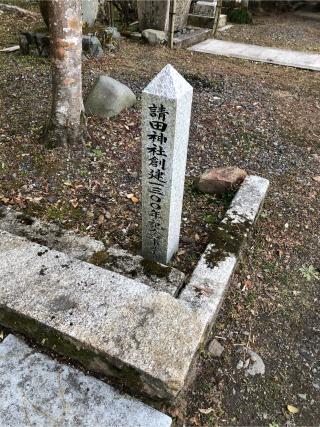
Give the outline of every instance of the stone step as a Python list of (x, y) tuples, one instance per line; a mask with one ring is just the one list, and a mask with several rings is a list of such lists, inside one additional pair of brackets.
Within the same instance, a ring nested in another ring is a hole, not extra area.
[(198, 1), (193, 5), (193, 14), (198, 15), (206, 16), (210, 17), (214, 17), (216, 6), (216, 1), (200, 1), (202, 0)]
[(174, 46), (178, 48), (186, 48), (193, 45), (193, 44), (198, 43), (210, 37), (212, 31), (211, 28), (200, 28), (196, 26), (192, 27), (190, 27), (191, 31), (180, 35), (179, 37), (174, 37)]
[(209, 16), (205, 16), (196, 14), (189, 14), (188, 17), (188, 25), (196, 27), (212, 29), (214, 24), (214, 17)]
[(133, 398), (119, 392), (109, 385), (68, 365), (60, 363), (43, 354), (26, 344), (23, 340), (12, 335), (8, 335), (0, 345), (0, 386), (1, 390), (0, 425), (8, 427), (17, 427), (29, 425), (52, 427), (57, 426), (96, 426), (100, 425), (106, 427), (167, 427), (171, 426), (171, 418)]
[[(214, 16), (208, 16), (196, 14), (189, 14), (188, 17), (188, 25), (196, 27), (204, 28), (208, 28), (212, 29), (214, 24), (214, 20), (215, 20)], [(219, 18), (219, 22), (218, 27), (219, 29), (224, 27), (225, 25), (226, 27), (227, 19), (227, 15), (223, 14), (221, 14)]]
[(117, 379), (128, 388), (148, 395), (153, 398), (172, 399), (181, 391), (187, 382), (190, 370), (200, 345), (204, 342), (221, 305), (239, 258), (241, 250), (259, 213), (269, 185), (268, 180), (249, 175), (240, 187), (213, 240), (206, 249), (189, 281), (176, 297), (164, 292), (158, 291), (138, 281), (82, 261), (5, 231), (0, 231), (0, 324), (32, 338), (39, 344), (78, 361), (88, 369)]

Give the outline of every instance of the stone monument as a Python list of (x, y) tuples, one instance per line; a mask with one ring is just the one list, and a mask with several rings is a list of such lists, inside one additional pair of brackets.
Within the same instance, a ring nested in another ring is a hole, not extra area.
[[(169, 20), (169, 16), (170, 0), (141, 0), (137, 2), (139, 23), (140, 32), (147, 29), (153, 29), (168, 32)], [(191, 0), (177, 0), (176, 3), (175, 26), (174, 30), (176, 31), (186, 27), (188, 16), (190, 9)]]
[(142, 96), (142, 254), (144, 258), (166, 264), (177, 250), (179, 241), (184, 184), (193, 89), (190, 84), (168, 63), (143, 91)]

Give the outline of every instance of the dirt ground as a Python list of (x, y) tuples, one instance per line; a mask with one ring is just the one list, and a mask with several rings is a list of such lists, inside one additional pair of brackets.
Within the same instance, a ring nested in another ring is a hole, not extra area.
[[(174, 264), (187, 271), (194, 266), (205, 244), (208, 233), (221, 217), (231, 195), (221, 200), (196, 193), (192, 188), (192, 179), (207, 168), (233, 164), (270, 179), (271, 185), (265, 207), (235, 276), (212, 333), (225, 348), (221, 358), (213, 358), (204, 348), (198, 364), (196, 378), (174, 408), (167, 408), (178, 424), (208, 426), (222, 425), (317, 426), (320, 420), (320, 347), (319, 306), (320, 262), (319, 256), (320, 184), (315, 178), (320, 175), (320, 73), (217, 57), (184, 51), (172, 51), (161, 47), (155, 48), (121, 40), (118, 51), (98, 60), (85, 60), (84, 65), (84, 92), (88, 92), (96, 77), (101, 73), (108, 74), (130, 86), (138, 97), (145, 86), (164, 65), (171, 63), (195, 88), (188, 158), (181, 247)], [(0, 55), (0, 202), (47, 220), (57, 221), (62, 225), (131, 249), (140, 246), (140, 202), (134, 203), (126, 195), (133, 194), (140, 200), (140, 104), (112, 119), (89, 118), (89, 138), (86, 143), (49, 151), (38, 142), (50, 108), (50, 65), (47, 59), (21, 56), (16, 53)], [(15, 43), (18, 30), (31, 28), (38, 23), (30, 19), (16, 19), (12, 14), (2, 13), (0, 17), (1, 44)], [(259, 354), (265, 365), (265, 375), (249, 376), (239, 363), (248, 361), (248, 348)]]
[(261, 16), (254, 16), (253, 21), (253, 25), (244, 25), (234, 24), (234, 26), (225, 32), (217, 32), (217, 39), (274, 47), (313, 52), (320, 52), (320, 19), (318, 21), (297, 16), (290, 12), (287, 13), (271, 14), (265, 14)]

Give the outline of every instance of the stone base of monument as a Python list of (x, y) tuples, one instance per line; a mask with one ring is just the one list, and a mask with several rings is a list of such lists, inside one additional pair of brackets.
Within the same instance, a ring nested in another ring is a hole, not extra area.
[[(209, 38), (212, 32), (212, 28), (204, 27), (206, 28), (199, 28), (202, 26), (195, 24), (191, 24), (184, 28), (174, 33), (174, 46), (177, 48), (186, 48), (205, 40)], [(143, 40), (142, 34), (139, 32), (122, 31), (121, 34), (126, 37), (130, 38), (134, 40), (139, 41)], [(150, 43), (153, 44), (163, 44), (162, 43)]]
[[(206, 28), (211, 28), (212, 30), (214, 23), (214, 18), (215, 17), (196, 14), (189, 14), (188, 17), (188, 25), (197, 27)], [(221, 14), (219, 18), (218, 30), (219, 29), (223, 27), (226, 26), (227, 20), (227, 15), (223, 14)]]
[(210, 16), (206, 16), (193, 14), (189, 14), (188, 17), (188, 25), (189, 25), (202, 28), (210, 28), (212, 29), (214, 24), (214, 20), (215, 18)]
[(210, 16), (214, 17), (216, 8), (216, 1), (212, 2), (206, 1), (200, 1), (196, 1), (198, 2), (193, 5), (193, 10), (192, 10), (194, 14), (205, 16)]
[(190, 279), (180, 291), (174, 294), (156, 290), (150, 286), (125, 276), (80, 260), (67, 254), (4, 231), (0, 231), (0, 324), (31, 338), (40, 345), (78, 361), (87, 369), (113, 378), (129, 389), (149, 396), (154, 399), (174, 399), (188, 382), (193, 363), (217, 315), (243, 247), (258, 216), (269, 185), (268, 180), (250, 175), (244, 181), (233, 200), (224, 219), (216, 231)]
[(174, 42), (174, 46), (178, 48), (186, 48), (200, 42), (205, 40), (211, 36), (212, 30), (213, 29), (207, 28), (202, 28), (189, 26), (188, 28), (187, 26), (186, 32), (181, 32), (180, 31), (178, 35), (175, 34), (173, 42)]

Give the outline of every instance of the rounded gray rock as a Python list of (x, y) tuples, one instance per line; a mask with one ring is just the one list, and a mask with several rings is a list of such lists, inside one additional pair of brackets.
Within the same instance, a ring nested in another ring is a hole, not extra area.
[(136, 102), (136, 96), (127, 86), (116, 80), (106, 75), (102, 75), (97, 80), (87, 98), (85, 104), (86, 114), (103, 117), (112, 117), (118, 114), (125, 109), (133, 106)]
[(224, 347), (215, 339), (214, 339), (209, 343), (208, 348), (208, 352), (214, 357), (220, 357), (222, 354), (224, 350)]
[(147, 29), (142, 32), (142, 36), (149, 44), (153, 45), (157, 45), (165, 43), (166, 39), (166, 36), (164, 31), (157, 30), (153, 29)]

